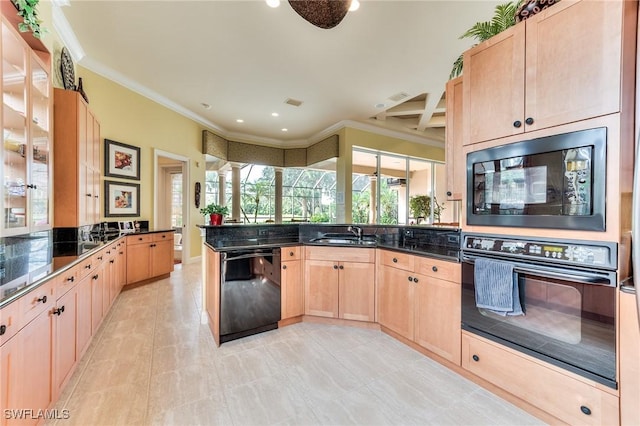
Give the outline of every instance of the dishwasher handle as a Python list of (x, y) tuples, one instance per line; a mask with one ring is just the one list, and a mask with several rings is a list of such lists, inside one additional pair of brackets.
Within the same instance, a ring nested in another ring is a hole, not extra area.
[(236, 260), (251, 258), (256, 258), (268, 256), (279, 256), (279, 249), (274, 250), (262, 251), (255, 251), (248, 253), (245, 252), (241, 254), (234, 255), (230, 255), (226, 252), (222, 252), (222, 261), (225, 262)]

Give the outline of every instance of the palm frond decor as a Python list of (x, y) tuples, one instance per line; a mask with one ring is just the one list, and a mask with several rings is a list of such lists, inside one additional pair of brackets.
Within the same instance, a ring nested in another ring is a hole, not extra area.
[[(502, 32), (516, 23), (516, 14), (522, 4), (529, 0), (515, 0), (510, 2), (502, 4), (496, 6), (493, 16), (490, 21), (478, 22), (460, 36), (460, 39), (467, 38), (475, 38), (477, 42), (474, 46)], [(463, 55), (461, 54), (456, 60), (450, 74), (450, 78), (454, 78), (462, 73), (463, 65)]]

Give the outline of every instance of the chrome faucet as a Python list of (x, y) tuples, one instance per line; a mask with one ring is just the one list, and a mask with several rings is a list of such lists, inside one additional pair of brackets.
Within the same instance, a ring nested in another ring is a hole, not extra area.
[(359, 241), (360, 240), (362, 239), (362, 228), (358, 226), (349, 226), (347, 229), (347, 231), (354, 233), (354, 235), (356, 235)]

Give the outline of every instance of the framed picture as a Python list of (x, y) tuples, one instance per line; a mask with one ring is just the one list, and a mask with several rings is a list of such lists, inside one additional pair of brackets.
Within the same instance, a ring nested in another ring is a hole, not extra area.
[(104, 176), (116, 177), (136, 180), (140, 180), (140, 148), (111, 140), (105, 139), (104, 147), (105, 169)]
[(105, 208), (105, 217), (138, 217), (140, 214), (140, 185), (133, 183), (110, 181), (104, 180)]

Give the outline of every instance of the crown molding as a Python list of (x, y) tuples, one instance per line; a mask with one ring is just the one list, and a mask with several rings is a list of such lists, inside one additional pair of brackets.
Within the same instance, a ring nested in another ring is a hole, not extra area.
[(68, 49), (71, 56), (76, 63), (85, 58), (86, 54), (76, 36), (64, 14), (61, 9), (57, 4), (53, 4), (52, 9), (52, 16), (53, 26), (63, 43)]
[(378, 126), (364, 122), (349, 120), (343, 120), (333, 125), (318, 133), (309, 139), (312, 144), (334, 134), (344, 128), (353, 128), (384, 136), (391, 137), (430, 146), (440, 148), (444, 148), (444, 142), (439, 141), (428, 138)]

